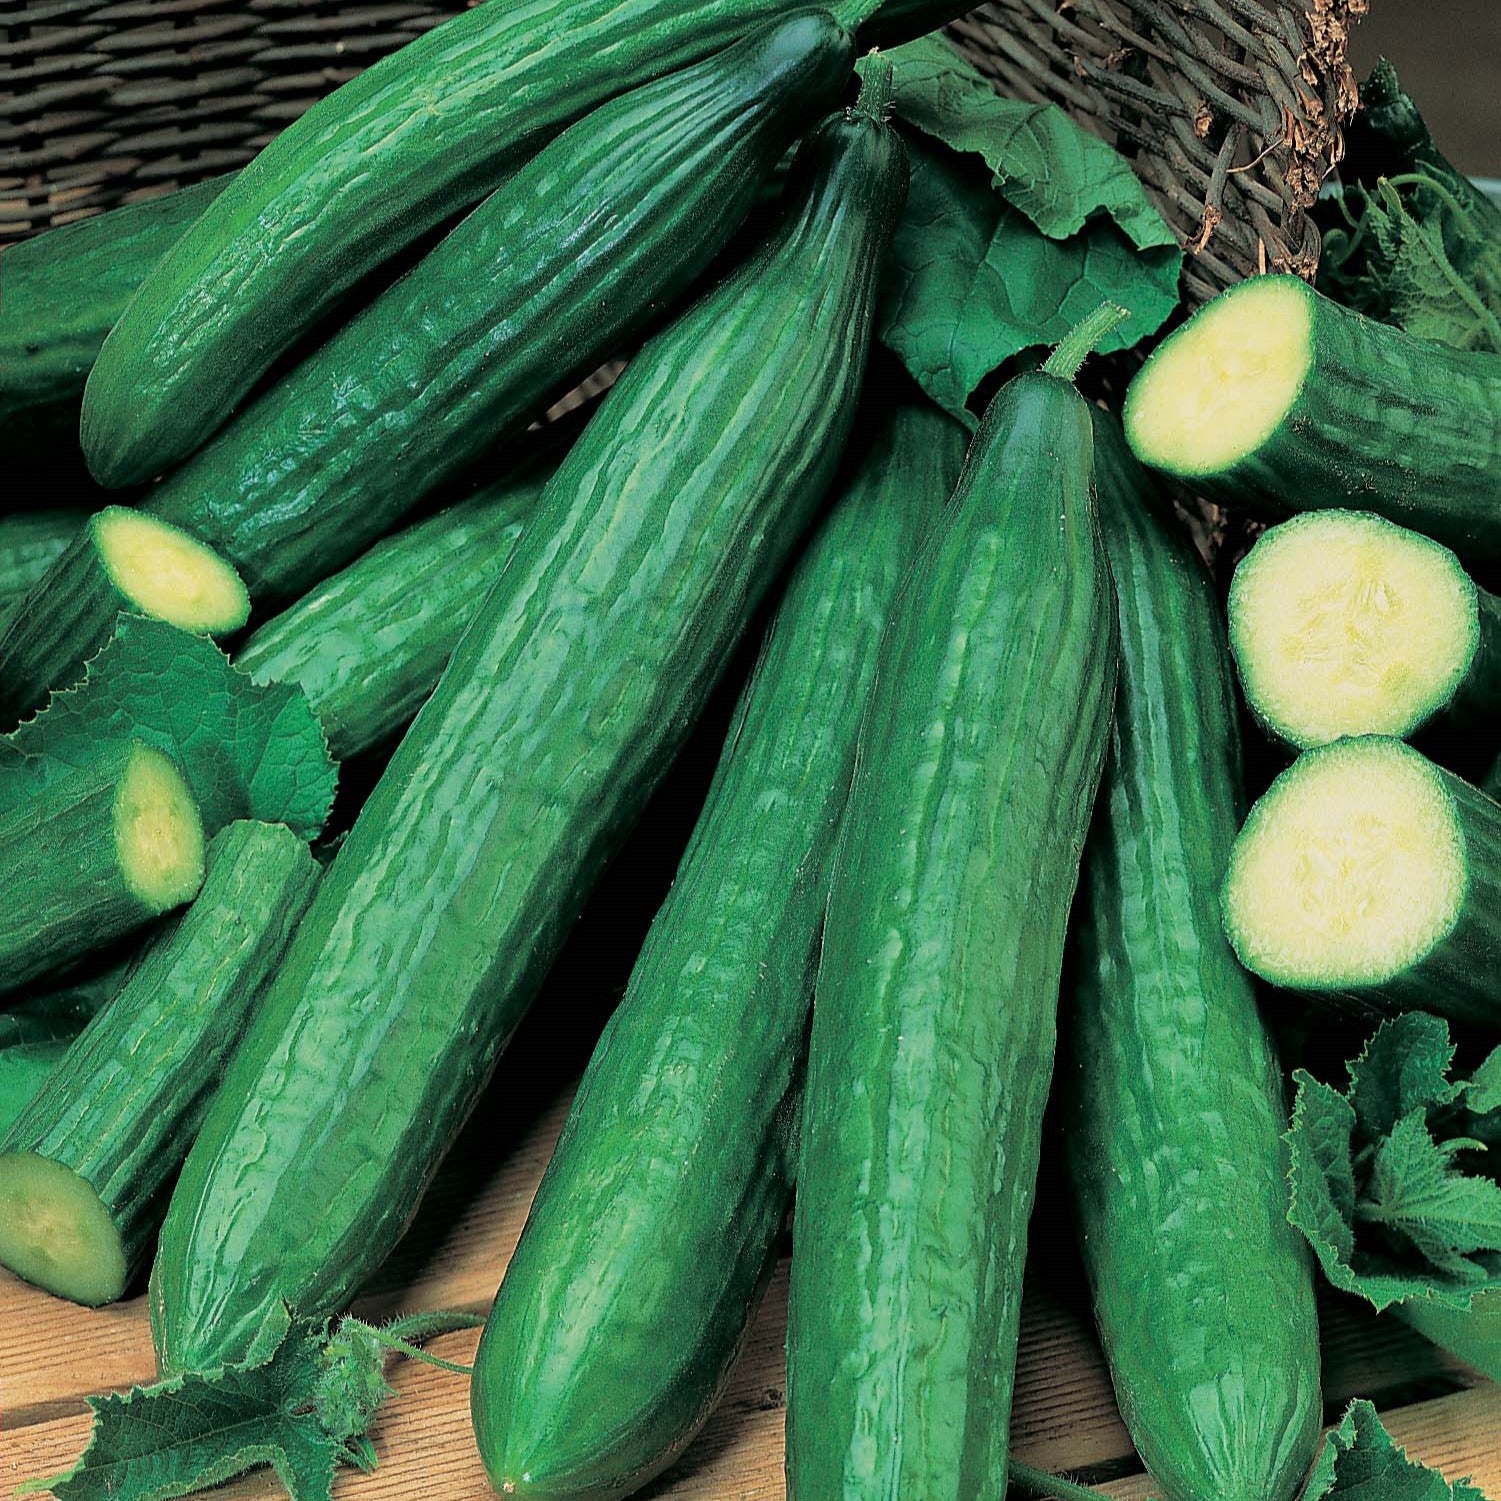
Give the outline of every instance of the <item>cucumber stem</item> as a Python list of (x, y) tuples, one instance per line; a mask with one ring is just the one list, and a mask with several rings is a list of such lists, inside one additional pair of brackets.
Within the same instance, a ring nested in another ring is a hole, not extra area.
[(1043, 372), (1067, 381), (1073, 381), (1086, 358), (1092, 353), (1103, 338), (1129, 316), (1128, 310), (1116, 304), (1105, 301), (1071, 330), (1059, 343), (1042, 366)]
[(448, 1361), (425, 1352), (412, 1342), (463, 1329), (482, 1328), (486, 1321), (484, 1316), (455, 1311), (440, 1311), (412, 1315), (396, 1320), (385, 1326), (369, 1326), (369, 1333), (378, 1343), (395, 1352), (451, 1373), (472, 1376), (473, 1366)]
[(879, 124), (886, 122), (893, 107), (894, 97), (894, 68), (889, 58), (876, 49), (872, 49), (861, 61), (858, 70), (862, 83), (851, 115), (862, 115)]
[(1008, 1463), (1008, 1480), (1010, 1484), (1031, 1495), (1057, 1499), (1057, 1501), (1100, 1501), (1100, 1492), (1093, 1488), (1076, 1483), (1013, 1459)]

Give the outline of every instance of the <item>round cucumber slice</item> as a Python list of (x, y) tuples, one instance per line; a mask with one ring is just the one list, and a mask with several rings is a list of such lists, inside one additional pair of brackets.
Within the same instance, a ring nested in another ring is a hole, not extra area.
[(1346, 736), (1412, 734), (1449, 703), (1473, 665), (1481, 640), (1478, 592), (1454, 554), (1440, 544), (1370, 513), (1334, 510), (1306, 513), (1265, 532), (1236, 570), (1229, 596), (1229, 636), (1248, 703), (1273, 732), (1297, 747), (1309, 748)]
[(117, 1300), (126, 1288), (127, 1262), (119, 1234), (96, 1191), (82, 1177), (62, 1165), (31, 1153), (15, 1152), (0, 1155), (0, 1262), (24, 1279), (56, 1295), (92, 1307)]
[(1232, 850), (1223, 898), (1226, 931), (1243, 965), (1270, 982), (1293, 989), (1339, 990), (1379, 985), (1422, 961), (1457, 925), (1468, 885), (1465, 841), (1457, 810), (1437, 768), (1400, 740), (1368, 736), (1307, 751), (1256, 803)]
[(1272, 436), (1297, 400), (1313, 361), (1314, 304), (1312, 291), (1293, 277), (1251, 278), (1227, 291), (1162, 343), (1131, 384), (1122, 416), (1130, 445), (1143, 462), (1186, 477), (1215, 474), (1254, 452)]
[(205, 837), (199, 809), (186, 782), (170, 758), (150, 746), (136, 745), (117, 786), (113, 811), (115, 840), (122, 875), (131, 892), (152, 911), (164, 912), (190, 899), (197, 891), (204, 875)]
[(214, 551), (173, 525), (124, 507), (112, 506), (101, 511), (92, 522), (99, 555), (115, 586), (146, 614), (188, 630), (212, 635), (238, 630), (248, 619), (250, 608), (249, 593), (237, 572)]

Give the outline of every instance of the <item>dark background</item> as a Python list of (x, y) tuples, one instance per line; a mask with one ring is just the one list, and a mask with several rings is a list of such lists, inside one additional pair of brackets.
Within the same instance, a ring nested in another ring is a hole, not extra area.
[(1456, 164), (1473, 175), (1501, 176), (1501, 0), (1370, 0), (1371, 14), (1353, 31), (1352, 52), (1358, 77), (1363, 80), (1377, 57), (1385, 53), (1394, 63), (1405, 86), (1417, 101), (1440, 147)]

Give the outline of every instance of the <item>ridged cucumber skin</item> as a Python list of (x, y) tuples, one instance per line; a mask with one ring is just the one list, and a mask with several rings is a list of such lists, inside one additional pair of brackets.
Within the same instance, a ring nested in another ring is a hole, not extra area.
[(703, 63), (608, 103), (555, 140), (449, 234), (420, 263), (152, 493), (144, 508), (199, 537), (233, 562), (256, 597), (293, 598), (387, 531), (432, 488), (474, 461), (573, 379), (581, 378), (685, 290), (733, 234), (791, 141), (827, 108), (852, 76), (852, 42), (827, 13), (803, 9)]
[(909, 573), (882, 646), (833, 869), (813, 1019), (796, 1204), (788, 1356), (788, 1492), (799, 1501), (968, 1500), (1004, 1490), (1023, 1263), (1054, 1049), (1065, 928), (1104, 754), (1117, 661), (1115, 608), (1091, 493), (1091, 430), (1087, 406), (1066, 381), (1037, 372), (1013, 379), (990, 404), (952, 500)]
[(0, 517), (0, 611), (28, 592), (74, 539), (87, 519), (73, 508), (21, 512)]
[(163, 1195), (186, 1152), (231, 1054), (313, 894), (320, 871), (306, 844), (283, 826), (239, 820), (220, 831), (209, 847), (204, 884), (184, 914), (150, 943), (111, 1002), (85, 1029), (0, 1144), (0, 1182), (9, 1157), (40, 1156), (70, 1169), (94, 1189), (121, 1237), (127, 1275), (113, 1295), (118, 1298), (147, 1258), (165, 1202)]
[[(148, 281), (103, 348), (85, 394), (82, 443), (94, 477), (110, 488), (142, 482), (184, 460), (218, 429), (266, 371), (360, 279), (417, 237), (488, 193), (553, 134), (617, 95), (701, 60), (790, 9), (782, 0), (503, 0), (465, 11), (372, 66), (307, 112), (261, 152)], [(865, 6), (844, 0), (832, 10), (851, 26)], [(721, 177), (706, 165), (724, 193), (739, 193), (734, 172)], [(465, 279), (478, 282), (494, 261), (481, 258)], [(508, 249), (509, 229), (491, 248)]]
[(1310, 1464), (1321, 1426), (1320, 1359), (1312, 1263), (1302, 1236), (1289, 1224), (1282, 1076), (1251, 985), (1224, 937), (1215, 894), (1244, 810), (1237, 714), (1223, 626), (1206, 572), (1109, 416), (1095, 410), (1095, 473), (1102, 528), (1118, 599), (1121, 663), (1113, 731), (1074, 918), (1073, 995), (1065, 1013), (1072, 1048), (1059, 1069), (1067, 1086), (1064, 1128), (1082, 1246), (1119, 1405), (1138, 1452), (1170, 1501), (1283, 1501), (1295, 1492)]
[(134, 757), (145, 749), (134, 740), (107, 747), (94, 760), (0, 815), (0, 868), (6, 872), (7, 900), (0, 909), (0, 992), (11, 991), (65, 963), (102, 949), (163, 911), (131, 890), (123, 870), (115, 833), (115, 798)]
[[(1343, 308), (1294, 277), (1279, 277), (1308, 300), (1312, 310), (1312, 362), (1292, 407), (1267, 440), (1251, 454), (1212, 474), (1193, 473), (1190, 484), (1207, 498), (1274, 521), (1303, 510), (1335, 507), (1371, 511), (1444, 543), (1467, 562), (1496, 562), (1501, 554), (1501, 356), (1454, 350)], [(1126, 430), (1131, 433), (1131, 395), (1127, 393)]]
[(85, 380), (105, 339), (141, 283), (229, 183), (230, 177), (223, 176), (40, 234), (5, 249), (0, 264), (5, 310), (0, 322), (0, 441), (18, 448), (38, 443), (49, 448), (54, 437), (75, 450), (78, 442), (78, 416)]
[(83, 522), (74, 537), (30, 590), (0, 618), (0, 723), (11, 729), (20, 717), (44, 705), (51, 692), (68, 688), (83, 679), (86, 662), (110, 640), (121, 612), (146, 614), (144, 607), (118, 586), (104, 552), (103, 529), (115, 507), (110, 507)]
[(337, 854), (193, 1148), (168, 1214), (152, 1277), (151, 1317), (164, 1369), (205, 1368), (250, 1352), (287, 1306), (312, 1318), (338, 1309), (393, 1246), (539, 983), (590, 886), (683, 740), (744, 627), (831, 484), (862, 380), (881, 260), (905, 195), (905, 152), (888, 127), (841, 116), (820, 127), (805, 146), (788, 217), (769, 244), (639, 352), (548, 486), (531, 524)]
[(1432, 1342), (1453, 1354), (1493, 1381), (1501, 1382), (1501, 1289), (1475, 1293), (1468, 1313), (1448, 1308), (1429, 1301), (1415, 1300), (1394, 1305), (1391, 1312)]
[(388, 740), (412, 719), (437, 682), (449, 656), (487, 590), (505, 566), (550, 474), (540, 468), (503, 480), (381, 542), (249, 635), (236, 654), (235, 664), (259, 682), (276, 681), (299, 684), (322, 723), (332, 756), (341, 761)]
[(478, 1446), (496, 1490), (520, 1496), (608, 1501), (637, 1491), (681, 1452), (712, 1410), (773, 1265), (788, 1200), (809, 1011), (831, 850), (848, 788), (859, 718), (889, 608), (924, 529), (941, 510), (963, 463), (964, 432), (934, 408), (904, 403), (885, 412), (866, 401), (877, 431), (791, 579), (734, 722), (690, 846), (586, 1074), (504, 1280), (477, 1354), (472, 1401)]

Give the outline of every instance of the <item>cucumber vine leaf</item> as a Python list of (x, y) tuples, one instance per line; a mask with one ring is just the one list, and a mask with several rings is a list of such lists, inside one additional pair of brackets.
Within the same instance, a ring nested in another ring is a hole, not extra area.
[(1364, 1399), (1352, 1402), (1339, 1423), (1327, 1433), (1303, 1494), (1302, 1501), (1487, 1501), (1483, 1494), (1465, 1479), (1450, 1483), (1442, 1474), (1408, 1458), (1404, 1450), (1391, 1439), (1372, 1404)]
[(468, 1314), (415, 1315), (380, 1328), (352, 1318), (321, 1325), (286, 1323), (268, 1356), (201, 1374), (180, 1375), (124, 1393), (89, 1398), (94, 1417), (91, 1439), (77, 1463), (63, 1475), (27, 1482), (16, 1493), (49, 1491), (60, 1501), (163, 1501), (205, 1490), (259, 1467), (272, 1467), (293, 1501), (328, 1501), (339, 1465), (374, 1470), (377, 1460), (368, 1433), (378, 1407), (392, 1394), (384, 1368), (392, 1349), (458, 1370), (413, 1348), (410, 1341), (483, 1322)]

